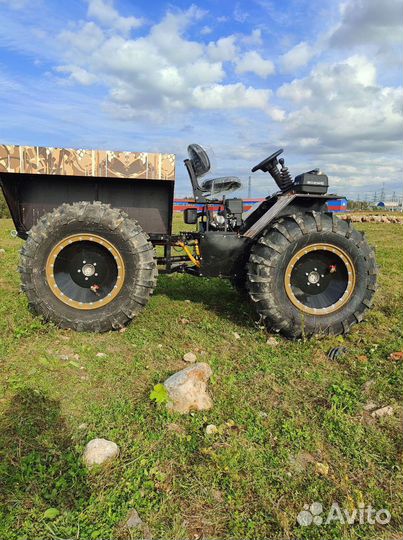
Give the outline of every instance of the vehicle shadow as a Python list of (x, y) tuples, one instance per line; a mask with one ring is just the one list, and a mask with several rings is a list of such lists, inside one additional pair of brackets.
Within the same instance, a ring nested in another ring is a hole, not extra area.
[(202, 304), (207, 309), (213, 311), (221, 317), (225, 318), (236, 324), (245, 326), (252, 327), (257, 317), (245, 294), (243, 295), (233, 288), (229, 281), (217, 278), (202, 278), (185, 275), (174, 275), (161, 275), (158, 279), (158, 284), (154, 294), (157, 295), (165, 295), (171, 299), (177, 301), (183, 301), (188, 300), (194, 303)]
[(37, 512), (38, 508), (56, 508), (60, 511), (75, 509), (90, 494), (86, 480), (86, 473), (79, 456), (75, 455), (73, 442), (66, 423), (61, 414), (59, 402), (48, 397), (42, 392), (29, 387), (20, 390), (13, 396), (8, 408), (0, 420), (0, 503), (2, 514), (11, 530), (21, 518), (21, 512), (29, 514), (31, 508)]

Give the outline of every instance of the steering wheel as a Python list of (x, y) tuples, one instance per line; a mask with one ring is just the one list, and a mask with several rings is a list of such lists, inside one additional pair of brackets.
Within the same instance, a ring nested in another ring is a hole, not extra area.
[(283, 149), (279, 149), (279, 150), (275, 152), (267, 158), (259, 163), (258, 165), (254, 166), (251, 170), (251, 172), (255, 172), (258, 170), (262, 170), (263, 172), (267, 172), (272, 161), (273, 163), (274, 161), (273, 165), (276, 165), (276, 159), (282, 152), (283, 154)]

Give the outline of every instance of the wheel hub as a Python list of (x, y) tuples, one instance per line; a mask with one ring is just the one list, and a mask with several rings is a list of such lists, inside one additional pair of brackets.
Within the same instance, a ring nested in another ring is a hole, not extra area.
[(320, 275), (316, 270), (309, 272), (307, 277), (308, 281), (308, 285), (311, 284), (318, 284), (320, 280)]
[(92, 277), (96, 272), (96, 263), (93, 264), (89, 263), (85, 263), (87, 264), (84, 264), (81, 270), (85, 277)]

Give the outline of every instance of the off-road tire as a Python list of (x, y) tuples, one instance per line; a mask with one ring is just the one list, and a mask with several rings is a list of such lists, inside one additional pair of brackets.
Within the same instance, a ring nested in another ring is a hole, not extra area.
[[(153, 247), (148, 236), (136, 221), (130, 218), (122, 211), (99, 202), (79, 202), (72, 204), (63, 204), (51, 212), (44, 215), (30, 231), (26, 242), (22, 249), (19, 269), (22, 283), (22, 289), (27, 295), (30, 308), (35, 314), (40, 315), (47, 321), (51, 321), (60, 327), (73, 329), (77, 331), (103, 332), (124, 327), (141, 312), (147, 303), (156, 285), (157, 269)], [(120, 254), (124, 262), (125, 272), (123, 284), (118, 295), (105, 305), (96, 309), (84, 310), (67, 305), (57, 298), (50, 288), (45, 270), (49, 255), (56, 244), (65, 238), (82, 233), (98, 235), (108, 241)]]
[[(336, 335), (347, 333), (353, 324), (362, 321), (366, 311), (371, 307), (373, 296), (376, 289), (377, 268), (373, 249), (368, 244), (363, 234), (352, 227), (351, 223), (338, 219), (334, 214), (325, 212), (309, 212), (298, 215), (290, 215), (282, 217), (272, 223), (252, 248), (247, 268), (247, 290), (256, 310), (263, 320), (268, 330), (278, 332), (292, 339), (323, 333)], [(354, 290), (346, 304), (332, 314), (316, 316), (304, 313), (291, 302), (285, 288), (285, 272), (295, 252), (315, 243), (325, 243), (340, 249), (350, 257), (355, 270), (356, 278)]]

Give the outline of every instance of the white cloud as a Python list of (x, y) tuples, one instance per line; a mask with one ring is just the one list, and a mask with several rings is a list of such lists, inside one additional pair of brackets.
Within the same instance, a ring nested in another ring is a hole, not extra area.
[(88, 11), (88, 16), (95, 19), (105, 26), (115, 28), (115, 29), (124, 33), (128, 33), (133, 29), (140, 27), (143, 23), (142, 19), (137, 18), (133, 16), (125, 17), (119, 15), (118, 11), (114, 8), (112, 0), (89, 0)]
[(203, 35), (207, 35), (211, 33), (213, 31), (211, 27), (207, 25), (204, 25), (200, 31), (200, 34)]
[(263, 43), (262, 34), (261, 29), (254, 29), (251, 33), (251, 34), (244, 36), (241, 40), (243, 44), (248, 45), (257, 46), (261, 46)]
[(250, 108), (267, 109), (267, 104), (270, 94), (270, 90), (264, 90), (247, 87), (240, 83), (235, 84), (221, 85), (216, 85), (206, 88), (201, 87), (197, 88), (193, 91), (193, 101), (195, 106), (202, 109), (234, 109), (242, 107)]
[(337, 47), (350, 48), (353, 46), (366, 44), (382, 46), (386, 43), (402, 41), (403, 35), (402, 30), (403, 16), (403, 12), (401, 0), (353, 0), (348, 0), (341, 5), (341, 20), (330, 36), (330, 44)]
[(248, 73), (254, 73), (262, 78), (266, 78), (271, 75), (275, 72), (275, 68), (273, 62), (269, 60), (262, 58), (258, 52), (254, 51), (245, 52), (241, 57), (236, 60), (236, 67), (235, 69), (238, 74)]
[(232, 35), (218, 39), (216, 42), (211, 42), (208, 44), (207, 53), (209, 57), (213, 60), (218, 61), (229, 61), (234, 60), (237, 53), (236, 37)]
[(61, 73), (65, 73), (69, 74), (69, 78), (73, 81), (77, 82), (82, 85), (86, 86), (90, 85), (96, 81), (96, 77), (84, 69), (80, 67), (72, 65), (64, 65), (56, 67), (56, 70)]
[(60, 36), (59, 36), (64, 46), (69, 48), (65, 50), (65, 54), (79, 60), (82, 56), (83, 53), (88, 54), (99, 48), (104, 41), (105, 37), (103, 31), (93, 22), (86, 22), (78, 30), (65, 30), (61, 32)]
[(270, 115), (280, 119), (282, 111), (268, 106), (270, 91), (258, 89), (238, 83), (230, 84), (224, 82), (227, 76), (223, 63), (236, 61), (239, 72), (252, 71), (264, 77), (273, 72), (274, 66), (255, 52), (250, 52), (237, 59), (239, 49), (235, 35), (223, 37), (206, 45), (185, 37), (185, 32), (194, 21), (202, 19), (204, 12), (193, 6), (186, 11), (168, 12), (162, 20), (152, 26), (147, 34), (137, 38), (130, 38), (108, 29), (102, 30), (93, 22), (82, 23), (77, 29), (62, 32), (61, 38), (66, 47), (66, 62), (57, 68), (58, 73), (67, 73), (70, 80), (87, 85), (97, 82), (109, 88), (108, 110), (120, 117), (133, 118), (137, 116), (146, 116), (160, 122), (175, 112), (187, 110), (235, 109), (252, 108), (266, 111)]
[(350, 152), (366, 152), (393, 151), (400, 143), (402, 133), (401, 88), (383, 87), (377, 83), (375, 67), (366, 57), (355, 55), (345, 60), (331, 64), (322, 64), (315, 67), (307, 77), (293, 81), (280, 87), (277, 93), (279, 97), (290, 100), (302, 107), (289, 113), (286, 124), (286, 134), (303, 148), (307, 139), (318, 138), (317, 152), (339, 152), (346, 148)]
[(314, 57), (315, 53), (314, 48), (305, 42), (300, 42), (286, 53), (280, 57), (280, 63), (283, 73), (291, 73), (308, 64), (310, 60)]

